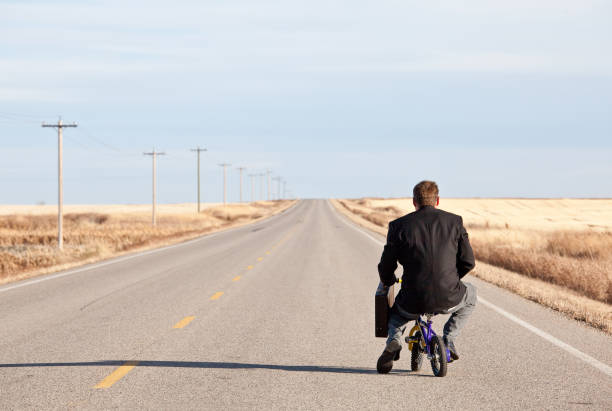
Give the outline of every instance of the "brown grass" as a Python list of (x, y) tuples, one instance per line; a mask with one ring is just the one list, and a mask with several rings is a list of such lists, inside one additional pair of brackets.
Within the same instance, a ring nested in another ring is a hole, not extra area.
[[(152, 227), (150, 213), (132, 209), (128, 206), (122, 206), (120, 213), (116, 206), (97, 206), (98, 212), (70, 212), (64, 216), (64, 251), (57, 250), (57, 216), (40, 214), (29, 208), (25, 214), (3, 214), (0, 209), (0, 283), (6, 282), (85, 263), (91, 262), (133, 251), (164, 245), (222, 229), (250, 222), (280, 212), (294, 203), (290, 201), (274, 201), (209, 207), (200, 213), (192, 212), (193, 208), (174, 208), (175, 214), (163, 214), (159, 217), (157, 227)], [(11, 206), (11, 211), (19, 211), (17, 207)]]
[(576, 320), (584, 322), (607, 333), (612, 335), (612, 312), (609, 304), (590, 299), (563, 287), (532, 278), (488, 264), (479, 261), (476, 268), (471, 274), (483, 280), (513, 292), (525, 298), (562, 313)]
[[(564, 229), (552, 200), (522, 200), (518, 203), (511, 199), (494, 201), (502, 211), (512, 208), (512, 204), (520, 205), (524, 212), (499, 212), (491, 208), (491, 200), (483, 199), (479, 206), (477, 199), (469, 199), (470, 213), (481, 217), (474, 219), (464, 217), (477, 260), (492, 265), (486, 270), (476, 270), (477, 276), (518, 293), (523, 296), (570, 315), (612, 333), (612, 311), (609, 306), (612, 302), (612, 233), (606, 227), (612, 226), (609, 219), (612, 215), (595, 208), (594, 215), (605, 216), (604, 220), (594, 224), (593, 215), (583, 215), (584, 222), (578, 225), (575, 218)], [(336, 206), (378, 227), (378, 232), (385, 233), (388, 222), (414, 209), (405, 209), (412, 202), (405, 200), (360, 199), (360, 200), (339, 200)], [(506, 269), (515, 276), (509, 282), (491, 274), (492, 268)], [(583, 212), (593, 206), (588, 202), (595, 201), (604, 205), (606, 200), (572, 200), (574, 205)], [(546, 221), (538, 223), (522, 216), (523, 213), (544, 214), (549, 216)], [(561, 296), (560, 290), (565, 290), (563, 297), (556, 300), (554, 296)], [(537, 207), (546, 207), (546, 213), (542, 213)], [(510, 219), (511, 215), (518, 215), (516, 219)], [(569, 214), (568, 209), (559, 214)], [(460, 199), (452, 199), (457, 203), (461, 203)], [(446, 208), (450, 212), (458, 211)]]
[(580, 232), (558, 231), (547, 236), (547, 242), (546, 251), (550, 254), (581, 259), (607, 259), (612, 257), (612, 232), (601, 233), (595, 232)]
[(582, 295), (608, 304), (612, 304), (612, 247), (605, 248), (605, 244), (612, 240), (612, 233), (580, 232), (573, 238), (572, 233), (562, 232), (543, 233), (535, 231), (527, 232), (515, 230), (507, 235), (503, 233), (493, 233), (481, 230), (468, 228), (476, 257), (480, 260), (499, 267), (571, 289)]

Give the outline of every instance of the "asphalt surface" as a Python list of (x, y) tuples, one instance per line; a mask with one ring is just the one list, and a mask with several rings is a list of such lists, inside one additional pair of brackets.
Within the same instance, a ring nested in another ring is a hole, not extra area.
[[(446, 378), (434, 378), (427, 362), (419, 372), (411, 372), (407, 348), (390, 375), (377, 375), (374, 365), (384, 346), (384, 339), (374, 338), (373, 310), (374, 292), (378, 282), (376, 267), (382, 249), (381, 238), (355, 226), (323, 200), (309, 200), (265, 221), (160, 250), (39, 279), (0, 287), (0, 409), (361, 409), (612, 409), (612, 338), (505, 291), (469, 277), (483, 299), (456, 344), (462, 359), (450, 364)], [(441, 330), (445, 317), (435, 317), (435, 329)]]

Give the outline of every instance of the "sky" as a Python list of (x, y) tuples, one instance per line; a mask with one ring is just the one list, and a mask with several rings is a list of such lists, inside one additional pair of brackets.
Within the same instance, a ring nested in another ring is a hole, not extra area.
[(229, 162), (229, 200), (239, 200), (239, 166), (245, 167), (244, 199), (252, 198), (248, 175), (268, 169), (285, 180), (290, 194), (303, 198), (379, 196), (394, 197), (411, 196), (412, 187), (423, 178), (437, 180), (443, 197), (612, 197), (612, 2), (595, 0), (431, 1), (392, 0), (224, 1), (0, 1), (0, 204), (57, 203), (57, 133), (52, 129), (39, 127), (42, 122), (78, 122), (78, 127), (64, 130), (64, 200), (71, 204), (144, 203), (151, 201), (151, 158), (142, 154), (153, 149), (167, 153), (158, 159), (158, 198), (161, 203), (193, 202), (196, 198), (196, 154), (188, 150), (198, 146), (207, 148), (201, 159), (203, 201), (222, 201), (223, 172), (218, 163)]

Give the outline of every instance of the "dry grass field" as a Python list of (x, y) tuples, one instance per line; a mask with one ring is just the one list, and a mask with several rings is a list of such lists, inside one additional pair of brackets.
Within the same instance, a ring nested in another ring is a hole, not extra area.
[[(513, 279), (513, 286), (505, 279), (483, 274), (479, 277), (503, 286), (548, 306), (561, 310), (612, 333), (612, 232), (612, 200), (602, 199), (441, 199), (440, 208), (463, 216), (476, 257), (480, 261), (538, 281), (520, 284), (520, 277)], [(377, 199), (368, 198), (356, 200), (339, 200), (341, 207), (384, 231), (389, 221), (414, 210), (411, 199)], [(580, 298), (580, 307), (567, 304), (560, 308), (558, 298), (559, 290), (565, 290)], [(586, 311), (592, 311), (596, 308), (600, 314), (584, 316)], [(587, 310), (584, 305), (592, 300), (593, 304)], [(546, 284), (555, 285), (554, 292)]]
[[(441, 198), (439, 208), (462, 216), (466, 224), (491, 228), (536, 229), (540, 231), (577, 230), (585, 230), (603, 232), (612, 232), (612, 199), (527, 199), (447, 198)], [(353, 200), (365, 204), (370, 208), (380, 211), (387, 207), (393, 207), (398, 213), (403, 214), (414, 211), (411, 198), (393, 199), (370, 199)]]
[[(110, 205), (64, 205), (64, 214), (73, 214), (98, 213), (113, 215), (132, 215), (142, 217), (151, 216), (151, 204), (133, 204), (127, 205), (114, 204)], [(57, 213), (57, 205), (0, 205), (0, 216), (9, 216), (44, 215), (55, 216)], [(182, 215), (193, 214), (197, 208), (193, 203), (180, 203), (178, 204), (158, 204), (158, 211), (159, 215)], [(201, 203), (201, 210), (203, 211), (209, 208), (216, 208), (223, 205), (222, 203)]]
[(292, 205), (293, 201), (271, 201), (241, 204), (217, 205), (207, 205), (198, 215), (193, 204), (163, 205), (158, 206), (158, 224), (154, 228), (151, 224), (151, 207), (139, 205), (66, 206), (64, 210), (64, 251), (57, 250), (57, 225), (56, 206), (0, 206), (0, 283), (4, 283), (100, 260), (133, 251), (146, 249), (181, 241), (214, 231), (248, 223), (280, 212)]

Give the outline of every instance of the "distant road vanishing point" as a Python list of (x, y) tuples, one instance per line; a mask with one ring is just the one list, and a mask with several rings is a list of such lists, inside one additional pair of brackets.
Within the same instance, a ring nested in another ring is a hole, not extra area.
[[(406, 348), (390, 375), (377, 375), (375, 366), (385, 340), (374, 338), (373, 295), (379, 279), (376, 270), (384, 239), (355, 226), (323, 200), (304, 200), (285, 212), (263, 221), (176, 245), (0, 287), (0, 409), (94, 408), (216, 409), (612, 409), (612, 340), (609, 336), (470, 276), (465, 278), (477, 286), (481, 301), (472, 319), (456, 343), (462, 359), (449, 365), (448, 376), (434, 379), (428, 366), (413, 374)], [(446, 317), (436, 317), (433, 322), (439, 331)]]

